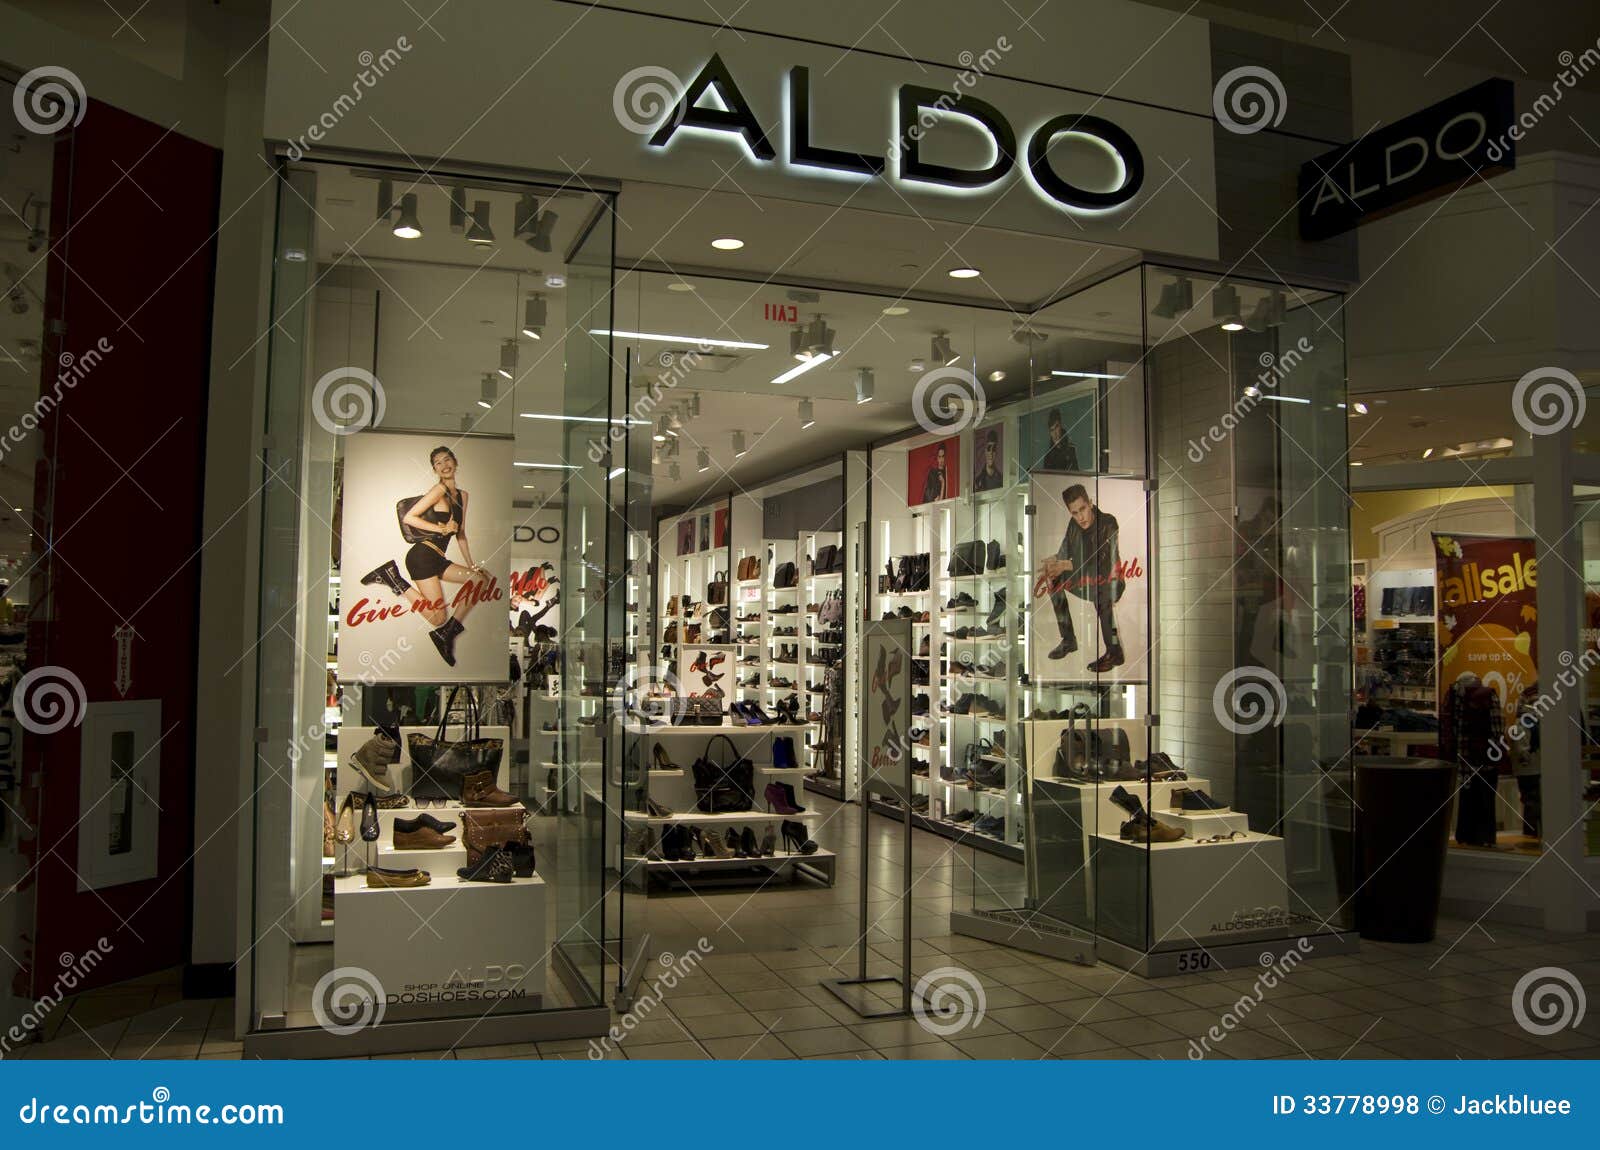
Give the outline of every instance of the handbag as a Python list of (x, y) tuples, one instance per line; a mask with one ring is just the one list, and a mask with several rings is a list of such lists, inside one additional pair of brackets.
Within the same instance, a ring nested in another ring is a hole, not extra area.
[(829, 593), (819, 608), (818, 617), (818, 626), (822, 628), (837, 627), (842, 625), (844, 614), (844, 604), (842, 592), (836, 591)]
[(829, 544), (819, 548), (814, 561), (815, 574), (829, 574), (834, 572), (839, 552), (837, 545)]
[[(719, 734), (708, 741), (705, 751), (694, 762), (691, 769), (696, 796), (696, 811), (707, 814), (752, 810), (754, 806), (754, 767), (749, 759), (739, 754), (737, 747), (728, 736)], [(732, 754), (732, 762), (720, 763), (712, 754), (720, 740)]]
[(470, 810), (461, 812), (462, 840), (467, 852), (468, 866), (476, 866), (488, 850), (497, 846), (523, 847), (531, 856), (532, 848), (531, 835), (526, 826), (526, 810), (520, 806), (512, 808), (488, 810)]
[(706, 603), (714, 605), (727, 604), (729, 586), (726, 572), (716, 572), (707, 586)]
[(461, 799), (462, 781), (466, 775), (485, 770), (494, 771), (497, 777), (503, 751), (503, 740), (480, 737), (480, 717), (474, 696), (468, 691), (465, 702), (462, 736), (452, 741), (447, 734), (449, 717), (461, 688), (453, 688), (441, 714), (440, 724), (435, 735), (412, 732), (407, 737), (411, 766), (410, 796), (414, 799)]
[(798, 585), (798, 575), (796, 565), (792, 562), (786, 562), (778, 565), (774, 574), (773, 587), (778, 588), (791, 588)]
[(409, 510), (423, 496), (416, 496), (399, 500), (396, 505), (396, 513), (400, 531), (403, 541), (408, 544), (414, 544), (426, 541), (430, 538), (429, 533), (420, 530), (406, 522), (406, 516)]
[(948, 573), (953, 577), (981, 575), (984, 568), (985, 543), (981, 541), (972, 541), (955, 544), (948, 566)]
[(721, 725), (723, 719), (722, 700), (714, 697), (696, 695), (675, 699), (672, 703), (672, 724), (677, 725)]

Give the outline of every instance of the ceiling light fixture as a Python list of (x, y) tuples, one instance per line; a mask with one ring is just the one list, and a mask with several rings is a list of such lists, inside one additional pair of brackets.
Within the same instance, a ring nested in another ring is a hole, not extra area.
[(908, 370), (914, 373), (920, 373), (926, 370), (926, 363), (922, 358), (918, 357), (911, 360), (908, 365)]
[(747, 452), (744, 433), (737, 430), (731, 433), (733, 455), (736, 459), (744, 456)]
[(947, 274), (950, 278), (961, 279), (966, 279), (977, 278), (982, 274), (979, 269), (971, 267), (959, 267), (948, 270)]
[(463, 433), (470, 433), (473, 429), (473, 418), (470, 414), (463, 414), (460, 419), (460, 431)]
[(516, 341), (512, 339), (507, 339), (502, 341), (499, 367), (498, 372), (504, 379), (511, 380), (515, 378), (518, 354)]
[(391, 230), (396, 237), (404, 239), (421, 238), (422, 232), (417, 216), (417, 194), (408, 192), (400, 201), (400, 217)]
[(387, 222), (392, 220), (395, 204), (393, 193), (392, 181), (387, 178), (379, 179), (377, 203), (375, 219)]
[(702, 447), (697, 454), (697, 471), (702, 474), (710, 469), (710, 459), (708, 450)]
[(1250, 331), (1260, 332), (1281, 325), (1285, 319), (1286, 303), (1284, 295), (1281, 291), (1273, 291), (1264, 295), (1253, 310), (1246, 323)]
[(481, 383), (481, 391), (478, 405), (489, 410), (498, 399), (498, 385), (494, 373), (483, 373)]
[(1188, 277), (1180, 275), (1173, 281), (1162, 286), (1158, 302), (1152, 310), (1153, 314), (1163, 318), (1172, 319), (1191, 310), (1194, 302), (1192, 281)]
[(1279, 394), (1272, 394), (1270, 395), (1265, 395), (1261, 398), (1278, 402), (1305, 404), (1309, 405), (1312, 401), (1308, 398)]
[(797, 366), (774, 378), (771, 382), (775, 384), (784, 384), (828, 360), (830, 356), (825, 353), (807, 358)]
[(1240, 317), (1240, 305), (1237, 289), (1230, 285), (1217, 286), (1213, 293), (1213, 318), (1218, 321), (1221, 331), (1236, 332), (1245, 329)]
[(801, 399), (798, 405), (798, 416), (800, 424), (802, 430), (811, 428), (815, 423), (813, 403), (810, 399)]
[(875, 394), (875, 379), (873, 369), (866, 367), (858, 368), (856, 379), (856, 403), (860, 405), (872, 401)]
[(1427, 447), (1422, 453), (1422, 458), (1425, 460), (1431, 457), (1434, 453), (1434, 447)]
[(1368, 414), (1369, 410), (1366, 404), (1362, 402), (1356, 402), (1350, 407), (1354, 415), (1363, 416)]
[(805, 335), (803, 326), (797, 325), (789, 331), (789, 345), (791, 357), (799, 361), (803, 362), (810, 356), (804, 345)]
[(1116, 380), (1124, 377), (1115, 374), (1096, 372), (1070, 371), (1052, 370), (1050, 374), (1057, 377), (1108, 380)]
[(538, 230), (539, 202), (537, 197), (527, 192), (520, 196), (513, 215), (514, 238), (530, 241)]
[(456, 185), (451, 190), (448, 197), (449, 203), (448, 225), (451, 233), (455, 235), (462, 235), (466, 229), (467, 220), (466, 197), (466, 189), (464, 185)]
[(485, 245), (494, 243), (494, 236), (490, 223), (491, 203), (486, 200), (480, 200), (475, 202), (471, 215), (471, 224), (466, 233), (466, 240), (470, 243)]
[(545, 287), (553, 289), (560, 289), (566, 286), (566, 278), (563, 274), (552, 273), (545, 276)]
[(988, 376), (989, 383), (998, 383), (1003, 382), (1006, 377), (1006, 372), (1002, 370), (997, 369), (990, 372)]
[(611, 336), (622, 339), (628, 339), (746, 350), (766, 350), (771, 346), (765, 343), (679, 335), (605, 329), (590, 329), (588, 334), (599, 336)]
[(677, 292), (692, 292), (696, 290), (695, 286), (689, 283), (681, 281), (678, 281), (667, 284), (667, 290)]
[(743, 241), (733, 237), (721, 237), (711, 241), (711, 246), (717, 250), (728, 251), (733, 251), (741, 249), (745, 246)]
[(578, 470), (577, 466), (568, 464), (558, 464), (518, 461), (514, 461), (514, 466), (518, 468), (529, 469), (562, 470)]
[(624, 474), (626, 470), (625, 466), (618, 466), (611, 469), (607, 476), (608, 480), (614, 479)]
[(909, 307), (898, 305), (890, 305), (882, 309), (882, 314), (886, 316), (903, 316), (909, 313)]
[(953, 349), (946, 333), (941, 331), (934, 334), (930, 347), (930, 360), (947, 367), (957, 362), (960, 357)]
[(534, 232), (526, 241), (529, 246), (542, 253), (548, 253), (552, 251), (553, 230), (558, 218), (556, 213), (547, 209), (539, 215)]
[(806, 328), (805, 341), (810, 357), (822, 356), (827, 357), (834, 355), (834, 341), (837, 333), (827, 325), (823, 316), (817, 314)]
[(568, 422), (599, 423), (606, 424), (638, 426), (650, 426), (650, 421), (636, 418), (611, 418), (596, 416), (573, 416), (545, 413), (521, 412), (520, 417), (524, 419)]
[(542, 330), (545, 325), (547, 317), (546, 303), (542, 296), (535, 294), (529, 296), (525, 304), (525, 313), (522, 334), (534, 340), (542, 340)]

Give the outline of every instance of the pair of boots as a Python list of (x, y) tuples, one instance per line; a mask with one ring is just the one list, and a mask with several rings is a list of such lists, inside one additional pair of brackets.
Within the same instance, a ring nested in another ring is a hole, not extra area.
[(786, 815), (803, 813), (807, 809), (799, 804), (792, 784), (778, 782), (767, 783), (764, 792), (764, 796), (770, 810), (775, 813)]
[[(361, 578), (361, 584), (371, 586), (382, 585), (398, 598), (403, 599), (414, 588), (401, 576), (397, 563), (391, 559)], [(454, 645), (456, 639), (464, 630), (464, 625), (454, 615), (429, 632), (430, 638), (447, 666), (455, 666)], [(533, 621), (544, 615), (543, 611)]]

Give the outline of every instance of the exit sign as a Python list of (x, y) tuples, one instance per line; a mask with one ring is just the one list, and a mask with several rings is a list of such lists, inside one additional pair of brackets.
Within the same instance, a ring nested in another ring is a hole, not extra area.
[(798, 305), (793, 303), (777, 303), (769, 302), (763, 304), (763, 319), (766, 321), (787, 324), (795, 324), (799, 322)]

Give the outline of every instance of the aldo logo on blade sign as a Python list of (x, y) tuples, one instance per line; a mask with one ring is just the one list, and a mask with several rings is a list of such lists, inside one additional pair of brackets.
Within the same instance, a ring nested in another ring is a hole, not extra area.
[[(898, 163), (892, 166), (887, 157), (831, 148), (813, 141), (809, 68), (795, 66), (787, 75), (788, 168), (846, 173), (860, 177), (975, 191), (992, 187), (1011, 175), (1021, 158), (1031, 183), (1042, 197), (1072, 212), (1106, 211), (1129, 203), (1143, 186), (1143, 158), (1132, 136), (1108, 119), (1086, 114), (1062, 114), (1035, 127), (1020, 150), (1017, 133), (998, 108), (972, 95), (906, 84), (896, 90), (891, 114), (894, 136), (887, 151)], [(720, 57), (713, 54), (647, 141), (650, 146), (665, 149), (681, 130), (738, 137), (756, 162), (775, 163), (779, 157), (754, 111)], [(961, 127), (986, 136), (994, 156), (986, 165), (966, 167), (934, 162), (923, 155), (923, 142), (946, 113), (961, 118)], [(1087, 188), (1062, 175), (1052, 163), (1049, 148), (1060, 137), (1074, 137), (1100, 150), (1114, 162), (1115, 181), (1110, 188)], [(709, 94), (721, 107), (699, 106)]]

